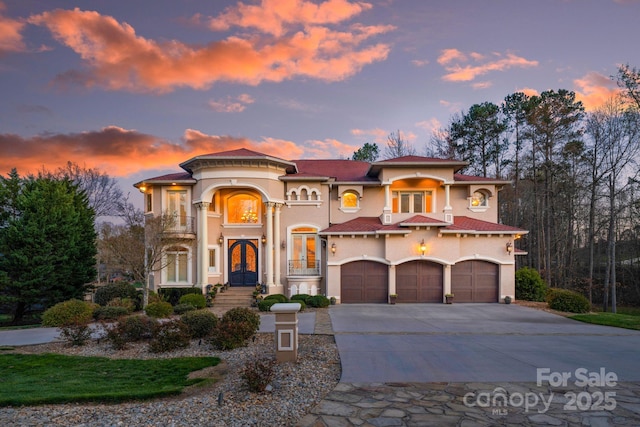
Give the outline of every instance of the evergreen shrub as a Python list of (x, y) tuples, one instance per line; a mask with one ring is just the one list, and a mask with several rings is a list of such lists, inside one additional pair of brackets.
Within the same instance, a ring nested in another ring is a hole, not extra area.
[(536, 301), (540, 302), (545, 301), (545, 297), (548, 287), (538, 272), (538, 271), (529, 267), (524, 267), (517, 270), (515, 274), (515, 296), (517, 300)]
[(587, 298), (583, 295), (576, 292), (565, 289), (550, 288), (547, 293), (546, 300), (551, 309), (559, 311), (575, 313), (587, 313), (592, 309)]

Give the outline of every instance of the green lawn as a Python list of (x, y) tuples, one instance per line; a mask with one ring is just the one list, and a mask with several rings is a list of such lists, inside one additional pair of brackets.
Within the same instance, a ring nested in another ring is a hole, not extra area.
[[(640, 330), (640, 313), (636, 310), (621, 310), (617, 313), (603, 312), (599, 312), (587, 314), (578, 314), (569, 317), (572, 319), (588, 323), (631, 329)], [(634, 314), (623, 314), (625, 312)]]
[(188, 380), (187, 376), (190, 372), (217, 365), (220, 361), (217, 357), (196, 357), (146, 360), (116, 359), (93, 357), (68, 356), (52, 354), (37, 355), (15, 354), (0, 354), (0, 406), (34, 405), (38, 404), (76, 402), (115, 402), (144, 399), (179, 394), (185, 386), (202, 383), (205, 379)]

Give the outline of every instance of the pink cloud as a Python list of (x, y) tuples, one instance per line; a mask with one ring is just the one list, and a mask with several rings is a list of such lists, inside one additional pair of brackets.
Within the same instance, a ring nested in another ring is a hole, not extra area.
[(241, 112), (245, 110), (247, 105), (254, 103), (254, 99), (250, 95), (246, 94), (242, 94), (235, 98), (227, 97), (223, 99), (219, 100), (211, 100), (207, 103), (213, 110), (217, 112), (236, 113)]
[(317, 4), (309, 1), (295, 0), (262, 0), (259, 4), (253, 5), (240, 2), (233, 6), (227, 7), (219, 16), (208, 19), (210, 28), (216, 31), (227, 30), (235, 26), (243, 28), (251, 28), (278, 37), (282, 35), (288, 31), (287, 27), (295, 25), (322, 25), (339, 23), (372, 8), (372, 4), (361, 2), (353, 3), (347, 0), (328, 0)]
[(418, 122), (415, 125), (420, 128), (424, 129), (427, 133), (432, 133), (442, 127), (442, 123), (436, 118), (432, 118), (430, 119)]
[(538, 61), (528, 59), (509, 53), (505, 55), (498, 53), (493, 53), (492, 57), (488, 58), (478, 53), (471, 53), (469, 54), (475, 62), (483, 62), (478, 65), (461, 65), (467, 62), (467, 55), (455, 49), (445, 49), (442, 53), (438, 61), (444, 67), (447, 72), (441, 79), (454, 82), (461, 81), (470, 81), (475, 79), (490, 72), (499, 71), (505, 71), (514, 67), (521, 68), (535, 67), (539, 65)]
[(390, 132), (380, 128), (375, 128), (373, 129), (352, 129), (351, 134), (357, 137), (364, 139), (369, 139), (373, 138), (373, 142), (379, 143), (386, 143), (388, 136)]
[(538, 90), (530, 88), (523, 88), (519, 89), (515, 92), (521, 92), (530, 97), (533, 96), (537, 96), (540, 94)]
[(18, 52), (25, 51), (26, 47), (23, 40), (22, 33), (25, 23), (21, 21), (11, 19), (2, 15), (7, 6), (0, 0), (0, 55), (9, 52)]
[(471, 86), (472, 88), (477, 90), (489, 88), (489, 87), (493, 86), (493, 82), (487, 81), (483, 81), (485, 82), (480, 82), (472, 83)]
[(264, 138), (260, 141), (239, 137), (208, 135), (194, 129), (186, 129), (180, 142), (170, 141), (136, 131), (124, 129), (116, 126), (110, 126), (99, 130), (66, 134), (47, 134), (27, 137), (11, 134), (0, 134), (0, 174), (7, 174), (13, 167), (17, 168), (22, 176), (43, 169), (54, 170), (70, 161), (90, 167), (97, 167), (115, 177), (122, 177), (148, 170), (177, 169), (179, 164), (187, 159), (202, 154), (245, 147), (257, 151), (266, 153), (286, 159), (302, 157), (304, 150), (291, 141), (269, 138)]
[(612, 98), (620, 93), (620, 88), (618, 88), (615, 82), (608, 77), (596, 72), (590, 72), (583, 77), (572, 81), (577, 88), (576, 92), (576, 99), (582, 102), (586, 109), (592, 111), (602, 106)]
[(324, 140), (312, 140), (305, 143), (304, 149), (305, 157), (308, 158), (329, 159), (344, 158), (350, 158), (357, 147), (347, 144), (335, 139), (328, 138)]
[[(358, 73), (364, 66), (387, 58), (391, 47), (385, 43), (368, 44), (371, 37), (393, 30), (393, 26), (367, 26), (355, 24), (343, 31), (312, 25), (289, 32), (282, 31), (277, 37), (254, 34), (235, 35), (203, 45), (188, 45), (177, 40), (157, 41), (137, 35), (133, 26), (93, 11), (76, 10), (56, 10), (31, 16), (28, 22), (48, 28), (56, 39), (77, 53), (85, 63), (83, 70), (72, 70), (58, 77), (57, 82), (64, 84), (78, 84), (89, 87), (100, 86), (112, 90), (124, 90), (138, 92), (168, 92), (180, 87), (207, 89), (214, 83), (219, 81), (255, 85), (265, 82), (277, 82), (298, 77), (306, 77), (329, 81), (339, 81)], [(289, 9), (276, 12), (268, 8), (275, 8), (275, 2), (265, 0), (259, 8), (263, 12), (278, 17), (280, 23), (296, 22), (301, 25), (310, 22), (336, 22), (346, 19), (369, 8), (365, 3), (352, 4), (344, 0), (330, 0), (317, 6), (310, 2), (295, 1), (287, 3)], [(233, 10), (229, 9), (220, 16), (228, 16)], [(246, 6), (239, 2), (236, 12)], [(253, 27), (245, 21), (244, 27)]]
[(441, 65), (445, 66), (453, 62), (466, 62), (467, 58), (465, 54), (460, 51), (459, 49), (445, 49), (441, 51), (441, 55), (438, 57), (437, 62)]

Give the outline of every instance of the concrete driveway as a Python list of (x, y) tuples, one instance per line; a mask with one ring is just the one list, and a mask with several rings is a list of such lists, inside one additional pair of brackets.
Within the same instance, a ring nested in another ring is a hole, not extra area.
[(547, 368), (552, 372), (568, 372), (575, 376), (576, 369), (583, 368), (589, 373), (600, 372), (601, 368), (616, 374), (620, 381), (640, 381), (640, 366), (637, 361), (640, 350), (640, 331), (585, 324), (541, 311), (512, 304), (459, 304), (340, 305), (330, 307), (330, 314), (342, 364), (342, 382), (354, 383), (401, 382), (506, 382), (537, 381), (537, 368)]

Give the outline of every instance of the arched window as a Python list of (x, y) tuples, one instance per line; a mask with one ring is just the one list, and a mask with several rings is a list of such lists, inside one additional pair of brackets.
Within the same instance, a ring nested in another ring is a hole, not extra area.
[(347, 209), (355, 209), (359, 207), (359, 197), (358, 193), (354, 191), (348, 190), (343, 193), (341, 199), (341, 207)]
[(260, 210), (258, 197), (245, 193), (241, 193), (229, 197), (227, 201), (227, 219), (228, 223), (254, 224), (260, 222)]
[(488, 207), (488, 198), (487, 196), (484, 192), (480, 191), (475, 191), (472, 196), (471, 201), (471, 207), (475, 208)]

